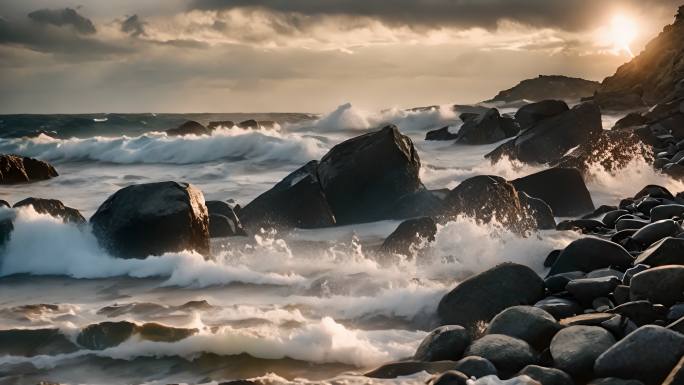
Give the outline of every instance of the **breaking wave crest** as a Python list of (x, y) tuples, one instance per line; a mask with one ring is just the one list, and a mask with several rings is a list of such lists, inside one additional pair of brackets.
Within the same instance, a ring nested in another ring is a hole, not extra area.
[(218, 128), (211, 135), (170, 137), (163, 133), (152, 132), (136, 137), (102, 137), (57, 139), (44, 135), (35, 138), (5, 139), (0, 141), (0, 153), (14, 153), (49, 161), (97, 161), (124, 164), (146, 163), (151, 164), (188, 164), (208, 162), (225, 159), (232, 160), (249, 160), (255, 162), (283, 162), (298, 164), (319, 158), (325, 153), (326, 149), (322, 142), (314, 138), (295, 134), (286, 134), (273, 130), (247, 130)]

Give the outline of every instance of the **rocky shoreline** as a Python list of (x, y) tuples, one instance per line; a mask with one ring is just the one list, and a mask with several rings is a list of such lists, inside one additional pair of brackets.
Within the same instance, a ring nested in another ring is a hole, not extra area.
[[(584, 235), (561, 250), (552, 250), (543, 264), (549, 269), (545, 278), (524, 264), (504, 263), (462, 281), (442, 298), (434, 315), (439, 324), (420, 345), (412, 358), (384, 365), (365, 374), (369, 378), (391, 379), (424, 371), (433, 375), (430, 385), (463, 384), (482, 378), (515, 379), (515, 384), (570, 385), (681, 385), (684, 379), (684, 194), (654, 185), (643, 186), (639, 192), (612, 205), (596, 208), (585, 182), (593, 166), (611, 170), (623, 169), (635, 158), (649, 159), (657, 169), (674, 178), (684, 178), (684, 80), (679, 72), (663, 78), (647, 93), (620, 78), (632, 66), (628, 65), (600, 86), (591, 98), (571, 107), (565, 101), (549, 99), (523, 105), (512, 118), (491, 107), (460, 115), (464, 125), (457, 134), (445, 128), (427, 134), (426, 140), (449, 140), (462, 144), (491, 144), (507, 140), (486, 156), (493, 164), (504, 158), (528, 164), (547, 166), (545, 170), (510, 181), (495, 175), (476, 175), (449, 189), (428, 190), (420, 179), (421, 159), (411, 139), (391, 124), (341, 142), (317, 160), (311, 160), (244, 206), (205, 200), (202, 191), (190, 184), (172, 181), (129, 185), (107, 198), (89, 220), (58, 200), (31, 197), (14, 204), (13, 208), (28, 206), (77, 226), (90, 226), (101, 247), (117, 258), (139, 258), (186, 250), (196, 251), (198, 258), (212, 259), (209, 238), (254, 235), (264, 228), (285, 232), (295, 229), (314, 229), (387, 220), (404, 220), (376, 251), (381, 254), (399, 254), (407, 258), (420, 258), (413, 252), (418, 244), (433, 241), (439, 227), (459, 217), (470, 217), (481, 223), (495, 223), (523, 238), (535, 235), (539, 230), (574, 231)], [(116, 346), (132, 336), (152, 341), (178, 341), (194, 334), (196, 330), (126, 322), (93, 324), (79, 331), (76, 345), (93, 350)], [(33, 354), (46, 351), (64, 353), (78, 348), (53, 328), (27, 332), (0, 331), (2, 353)], [(59, 176), (54, 168), (43, 161), (6, 154), (0, 157), (0, 184), (37, 182)], [(218, 126), (236, 126), (233, 122), (215, 122), (207, 127), (192, 120), (166, 133), (170, 135), (207, 135)], [(639, 108), (654, 105), (647, 111), (630, 112), (610, 130), (604, 130), (601, 119), (602, 109)], [(0, 247), (13, 235), (13, 212), (9, 203), (1, 200)], [(684, 36), (684, 6), (674, 22), (658, 39)], [(249, 120), (236, 125), (243, 130), (264, 127), (272, 123)], [(25, 337), (37, 341), (34, 347), (24, 344)], [(646, 49), (657, 49), (664, 43), (656, 42)]]

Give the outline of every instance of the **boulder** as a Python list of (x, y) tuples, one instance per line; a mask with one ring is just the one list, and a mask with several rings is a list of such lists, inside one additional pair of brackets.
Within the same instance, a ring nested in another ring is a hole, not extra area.
[(570, 110), (568, 106), (563, 100), (542, 100), (544, 101), (529, 104), (518, 109), (515, 115), (515, 119), (522, 130), (524, 130), (547, 118), (555, 116)]
[(548, 204), (551, 208), (555, 216), (576, 216), (585, 214), (594, 210), (594, 205), (590, 194), (579, 171), (575, 169), (563, 168), (552, 168), (511, 181), (516, 190), (524, 192), (533, 197), (539, 198)]
[(591, 374), (593, 370), (594, 364), (597, 358), (615, 344), (615, 340), (611, 333), (600, 327), (594, 326), (570, 326), (556, 333), (551, 342), (550, 350), (553, 358), (554, 367), (564, 371), (574, 377), (591, 378)]
[(558, 161), (572, 149), (582, 144), (590, 142), (598, 138), (603, 132), (600, 110), (597, 105), (590, 103), (584, 103), (558, 115), (542, 120), (499, 148), (485, 156), (495, 162), (504, 156), (527, 163), (538, 164), (544, 164)]
[(547, 347), (551, 339), (561, 328), (552, 315), (537, 307), (527, 306), (514, 306), (508, 308), (495, 316), (490, 322), (486, 331), (487, 334), (498, 334), (505, 335), (520, 339), (526, 342), (536, 349), (540, 351)]
[(573, 316), (583, 311), (583, 308), (575, 301), (565, 298), (549, 296), (535, 303), (534, 306), (539, 308), (551, 314), (554, 318), (558, 320)]
[(86, 220), (77, 209), (65, 206), (61, 201), (53, 199), (46, 199), (30, 197), (14, 204), (14, 208), (17, 208), (25, 206), (32, 206), (36, 212), (49, 215), (60, 218), (65, 222), (76, 224), (82, 224), (86, 223)]
[(127, 321), (120, 321), (116, 322), (105, 322), (89, 325), (80, 331), (75, 341), (81, 346), (90, 350), (102, 350), (119, 345), (132, 336), (135, 332), (137, 325)]
[(683, 218), (684, 214), (684, 205), (678, 204), (666, 204), (662, 205), (659, 205), (651, 209), (650, 214), (651, 221), (655, 222), (656, 221), (666, 219), (671, 219), (675, 217)]
[(220, 201), (207, 201), (206, 204), (209, 216), (209, 231), (212, 238), (217, 237), (240, 236), (245, 236), (247, 235), (239, 219), (231, 206), (224, 202)]
[(630, 89), (624, 89), (616, 91), (605, 91), (597, 92), (594, 97), (594, 101), (604, 110), (611, 111), (621, 111), (646, 108), (646, 104), (643, 99), (643, 89), (640, 87), (634, 87)]
[(575, 271), (589, 272), (598, 269), (608, 267), (628, 267), (632, 265), (633, 261), (633, 257), (621, 246), (615, 243), (597, 238), (586, 237), (574, 241), (567, 246), (561, 253), (556, 261), (551, 268), (549, 275), (553, 275), (566, 272)]
[(169, 252), (176, 252), (186, 250), (193, 250), (205, 255), (209, 255), (209, 230), (208, 215), (202, 192), (190, 184), (173, 182), (159, 182), (146, 184), (132, 185), (117, 191), (104, 202), (90, 220), (94, 233), (101, 245), (113, 255), (124, 258), (145, 258), (150, 255), (159, 255)]
[(502, 374), (514, 374), (528, 365), (532, 365), (537, 363), (537, 355), (531, 347), (524, 341), (509, 336), (493, 334), (489, 334), (473, 342), (468, 348), (465, 353), (466, 356), (478, 356), (486, 359), (492, 363)]
[(680, 225), (676, 222), (670, 219), (663, 219), (647, 225), (641, 228), (631, 237), (634, 242), (643, 247), (647, 247), (663, 238), (671, 236), (675, 236), (682, 232)]
[(464, 215), (474, 218), (479, 221), (485, 223), (495, 220), (512, 231), (520, 234), (524, 234), (537, 228), (537, 224), (531, 209), (521, 201), (520, 196), (514, 186), (501, 177), (495, 176), (480, 175), (465, 180), (451, 191), (445, 198), (446, 214), (451, 216)]
[(605, 214), (606, 215), (602, 218), (602, 222), (609, 228), (614, 228), (618, 219), (622, 216), (629, 214), (628, 210), (618, 209), (609, 212)]
[(631, 301), (623, 303), (608, 311), (609, 313), (621, 315), (628, 318), (633, 321), (636, 325), (641, 326), (652, 323), (663, 316), (655, 307), (652, 303), (646, 300), (638, 300), (636, 301)]
[(595, 298), (608, 296), (621, 282), (618, 278), (612, 277), (602, 277), (600, 278), (581, 278), (570, 281), (566, 286), (566, 290), (582, 303), (586, 303), (590, 304)]
[(362, 223), (386, 219), (387, 213), (400, 198), (423, 188), (419, 178), (420, 160), (411, 140), (399, 132), (396, 126), (390, 125), (378, 131), (366, 134), (350, 139), (335, 146), (322, 158), (318, 167), (318, 176), (321, 188), (330, 206), (338, 224)]
[(616, 130), (628, 128), (640, 126), (644, 125), (648, 123), (648, 119), (639, 112), (631, 112), (626, 115), (615, 123), (615, 124), (611, 129)]
[(50, 179), (58, 176), (57, 172), (53, 166), (46, 162), (31, 158), (14, 155), (0, 155), (0, 184), (12, 184), (32, 182)]
[(634, 262), (635, 265), (642, 264), (654, 267), (673, 264), (674, 265), (684, 265), (684, 238), (666, 237), (653, 244), (639, 255)]
[(387, 252), (407, 255), (411, 255), (411, 246), (419, 243), (423, 240), (431, 242), (434, 241), (437, 230), (435, 221), (430, 217), (422, 217), (407, 220), (401, 223), (394, 232), (393, 232), (383, 241), (382, 250)]
[(444, 324), (450, 324), (461, 325), (468, 328), (473, 328), (477, 322), (487, 322), (501, 311), (509, 307), (519, 305), (531, 305), (543, 298), (544, 290), (544, 284), (541, 278), (527, 266), (511, 263), (504, 263), (482, 273), (473, 276), (463, 281), (441, 299), (438, 308), (438, 314)]
[(479, 378), (498, 374), (496, 367), (491, 362), (484, 358), (476, 356), (467, 356), (456, 362), (453, 369), (461, 372), (470, 377)]
[(596, 360), (594, 369), (597, 376), (627, 378), (639, 380), (647, 384), (660, 384), (684, 354), (684, 335), (659, 326), (648, 325), (640, 328), (630, 334), (606, 351)]
[(526, 375), (544, 385), (574, 385), (573, 381), (569, 375), (561, 370), (553, 368), (549, 368), (536, 365), (528, 365), (519, 372), (518, 375)]
[(515, 136), (519, 132), (519, 128), (512, 118), (502, 117), (497, 109), (493, 108), (482, 114), (465, 120), (458, 133), (457, 143), (476, 145), (495, 143), (507, 138)]
[(455, 325), (446, 325), (433, 330), (429, 335), (425, 337), (419, 346), (414, 356), (414, 360), (421, 361), (441, 361), (450, 360), (455, 361), (461, 359), (464, 351), (470, 345), (471, 339), (467, 330), (461, 326)]
[(336, 224), (336, 219), (321, 188), (318, 176), (319, 162), (312, 161), (289, 175), (271, 189), (260, 195), (240, 210), (240, 218), (245, 227), (252, 229), (257, 229), (261, 227), (288, 228), (317, 228), (331, 226)]
[(444, 198), (450, 190), (446, 189), (434, 190), (421, 189), (417, 191), (403, 196), (397, 200), (384, 216), (390, 219), (404, 219), (428, 216), (435, 217), (442, 216), (445, 210), (444, 205)]
[(189, 120), (177, 127), (166, 131), (167, 135), (172, 136), (198, 135), (210, 135), (212, 130), (206, 127), (200, 123), (195, 121)]
[(630, 285), (630, 298), (633, 300), (648, 300), (654, 303), (670, 306), (680, 301), (684, 300), (684, 265), (666, 265), (647, 270), (634, 275), (631, 280)]
[(570, 272), (553, 275), (548, 277), (544, 280), (546, 288), (551, 292), (554, 293), (564, 292), (568, 283), (573, 280), (581, 278), (585, 278), (586, 274), (584, 272), (574, 271), (575, 272)]
[(451, 133), (449, 130), (449, 126), (445, 126), (445, 127), (427, 132), (425, 138), (426, 141), (445, 141), (454, 140), (458, 138), (458, 134)]

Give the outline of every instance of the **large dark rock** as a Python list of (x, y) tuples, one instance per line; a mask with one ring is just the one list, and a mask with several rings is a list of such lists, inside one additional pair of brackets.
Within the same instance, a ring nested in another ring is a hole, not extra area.
[(430, 217), (422, 217), (407, 220), (401, 223), (394, 232), (391, 233), (385, 240), (382, 246), (383, 250), (391, 253), (395, 253), (407, 255), (411, 255), (411, 246), (419, 243), (423, 240), (428, 241), (434, 241), (437, 230), (435, 221)]
[(566, 272), (577, 271), (589, 272), (595, 270), (608, 267), (628, 267), (632, 265), (633, 261), (633, 257), (621, 246), (612, 242), (596, 238), (586, 237), (572, 242), (563, 250), (551, 268), (549, 275), (553, 275)]
[(0, 184), (12, 184), (32, 182), (49, 179), (59, 175), (53, 166), (46, 162), (31, 158), (14, 155), (0, 155)]
[(595, 93), (594, 100), (603, 110), (612, 111), (620, 111), (638, 109), (642, 109), (647, 106), (643, 98), (644, 93), (642, 87), (638, 86), (630, 88), (613, 91), (602, 91)]
[(481, 222), (485, 223), (495, 220), (507, 228), (519, 234), (524, 234), (538, 227), (532, 211), (521, 200), (520, 196), (514, 186), (503, 178), (496, 176), (479, 175), (465, 180), (451, 191), (444, 200), (447, 214), (451, 216), (464, 215), (474, 218)]
[(220, 127), (229, 128), (233, 128), (231, 127), (235, 126), (235, 122), (227, 120), (223, 120), (225, 121), (213, 121), (209, 122), (208, 127), (209, 130), (213, 130)]
[(646, 384), (660, 384), (684, 354), (684, 335), (659, 326), (649, 325), (640, 328), (630, 334), (606, 351), (596, 360), (594, 369), (597, 376), (627, 378), (640, 380)]
[(502, 117), (497, 109), (492, 108), (485, 113), (466, 119), (458, 132), (457, 143), (470, 144), (474, 145), (495, 143), (504, 139), (515, 136), (519, 132), (519, 128), (513, 119), (508, 117)]
[(569, 110), (568, 104), (561, 100), (545, 100), (540, 102), (529, 104), (518, 109), (515, 115), (515, 119), (522, 130), (524, 130), (547, 118), (558, 115)]
[(443, 141), (454, 140), (458, 138), (458, 134), (451, 133), (448, 126), (442, 128), (430, 131), (426, 133), (425, 140), (428, 141)]
[(195, 121), (186, 121), (186, 122), (175, 128), (166, 131), (167, 135), (172, 136), (197, 135), (210, 135), (212, 130), (206, 127), (200, 123)]
[(465, 353), (466, 356), (477, 356), (485, 358), (493, 364), (498, 370), (504, 374), (512, 374), (517, 372), (528, 365), (532, 365), (537, 363), (537, 354), (525, 341), (505, 335), (489, 334), (473, 342), (468, 348)]
[(495, 366), (491, 362), (484, 358), (475, 356), (467, 356), (455, 363), (453, 370), (457, 370), (471, 377), (479, 378), (491, 375), (497, 375), (498, 372)]
[(542, 230), (555, 229), (557, 225), (555, 221), (554, 213), (549, 205), (544, 201), (538, 198), (530, 196), (524, 192), (520, 191), (519, 190), (518, 195), (522, 206), (531, 216), (536, 224), (536, 228)]
[(370, 222), (386, 218), (388, 212), (401, 197), (420, 190), (422, 186), (419, 178), (420, 160), (411, 140), (399, 132), (396, 126), (390, 125), (380, 130), (350, 139), (335, 146), (322, 158), (318, 167), (318, 176), (321, 188), (326, 197), (338, 224), (344, 224)]
[(461, 326), (455, 325), (442, 326), (434, 330), (427, 336), (423, 340), (419, 346), (413, 358), (419, 361), (439, 361), (450, 360), (455, 361), (461, 359), (466, 348), (470, 345), (471, 339), (468, 331)]
[(533, 305), (543, 297), (544, 291), (544, 284), (541, 278), (530, 268), (522, 265), (511, 263), (504, 263), (467, 279), (459, 284), (441, 299), (438, 308), (438, 314), (443, 324), (454, 324), (472, 328), (479, 322), (487, 322), (500, 312), (509, 307), (519, 305)]
[(188, 337), (196, 333), (197, 329), (187, 329), (170, 327), (155, 323), (146, 323), (142, 325), (138, 325), (127, 321), (119, 321), (117, 322), (104, 322), (89, 325), (81, 330), (76, 340), (79, 345), (90, 350), (101, 350), (119, 345), (135, 335), (144, 340), (158, 342), (175, 342)]
[(390, 219), (402, 219), (429, 216), (436, 217), (443, 215), (444, 211), (444, 199), (449, 192), (448, 189), (433, 190), (421, 189), (413, 193), (408, 194), (398, 199), (392, 207), (387, 212), (386, 217)]
[(637, 264), (642, 264), (654, 267), (673, 264), (676, 265), (684, 265), (684, 239), (671, 237), (667, 237), (653, 244), (638, 256), (634, 263)]
[(572, 280), (567, 284), (565, 289), (575, 298), (582, 303), (591, 304), (595, 298), (606, 297), (620, 284), (620, 280), (615, 277), (601, 277), (599, 278), (583, 278)]
[(65, 206), (61, 201), (53, 199), (46, 199), (30, 197), (14, 204), (14, 208), (26, 206), (32, 206), (36, 212), (49, 215), (63, 219), (66, 222), (77, 224), (82, 224), (86, 222), (86, 220), (77, 209)]
[(615, 344), (615, 340), (611, 333), (601, 327), (593, 326), (570, 326), (556, 333), (551, 342), (550, 351), (553, 358), (554, 367), (562, 370), (574, 376), (586, 378), (591, 378), (591, 374), (596, 360), (599, 356)]
[(590, 194), (579, 171), (575, 169), (561, 168), (552, 168), (511, 181), (513, 185), (518, 191), (522, 191), (533, 197), (541, 199), (550, 206), (555, 216), (576, 216), (592, 212), (595, 208)]
[(547, 347), (551, 339), (561, 328), (552, 315), (537, 307), (527, 306), (514, 306), (508, 308), (495, 316), (490, 322), (487, 328), (487, 334), (499, 334), (511, 336), (525, 341), (537, 350), (541, 351)]
[(150, 255), (159, 255), (169, 252), (176, 252), (186, 250), (194, 250), (205, 255), (209, 255), (209, 232), (208, 215), (202, 192), (190, 184), (173, 182), (161, 182), (128, 186), (118, 191), (104, 202), (90, 220), (93, 230), (101, 245), (114, 255), (124, 258), (145, 258)]
[(336, 219), (321, 188), (318, 177), (319, 165), (317, 161), (312, 161), (289, 175), (269, 190), (257, 197), (240, 211), (240, 219), (247, 228), (255, 229), (262, 227), (289, 228), (293, 227), (304, 228), (317, 228), (331, 226), (336, 224)]
[(682, 231), (682, 230), (679, 224), (673, 220), (669, 219), (663, 219), (647, 225), (641, 228), (631, 237), (632, 241), (642, 247), (647, 247), (656, 242), (666, 237), (679, 235)]
[(584, 103), (558, 115), (543, 120), (524, 131), (520, 135), (491, 152), (485, 156), (495, 162), (504, 156), (527, 163), (538, 164), (557, 162), (570, 150), (580, 145), (594, 140), (600, 136), (603, 130), (600, 110), (594, 103)]
[(630, 282), (630, 298), (633, 300), (648, 300), (654, 303), (670, 306), (680, 301), (684, 301), (684, 265), (666, 265), (647, 270), (634, 275)]
[(243, 236), (247, 235), (239, 219), (231, 206), (224, 202), (220, 201), (207, 201), (206, 204), (209, 216), (209, 230), (211, 238), (216, 237)]
[(591, 96), (600, 87), (600, 83), (579, 78), (570, 77), (559, 75), (540, 75), (536, 78), (528, 79), (522, 81), (514, 87), (500, 92), (492, 99), (488, 102), (511, 102), (521, 100), (539, 101), (549, 99), (557, 99), (569, 101), (577, 101), (585, 97)]

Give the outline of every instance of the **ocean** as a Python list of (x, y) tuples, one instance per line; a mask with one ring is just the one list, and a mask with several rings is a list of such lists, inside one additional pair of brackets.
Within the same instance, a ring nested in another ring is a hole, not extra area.
[[(72, 342), (83, 327), (104, 321), (155, 322), (171, 327), (198, 330), (194, 335), (174, 342), (144, 339), (135, 336), (114, 347), (102, 350), (58, 349), (0, 356), (0, 384), (34, 384), (44, 380), (62, 383), (123, 384), (216, 383), (233, 379), (260, 378), (267, 383), (324, 383), (347, 384), (400, 383), (366, 379), (361, 374), (384, 363), (412, 356), (420, 342), (436, 324), (435, 309), (442, 296), (466, 277), (508, 260), (524, 264), (543, 274), (543, 260), (552, 249), (561, 248), (581, 235), (571, 232), (542, 231), (524, 239), (493, 224), (481, 225), (464, 216), (439, 227), (435, 241), (418, 248), (412, 258), (388, 257), (375, 252), (384, 239), (401, 222), (388, 221), (314, 230), (295, 230), (287, 233), (261, 232), (245, 237), (212, 239), (212, 261), (191, 252), (171, 253), (139, 260), (114, 259), (101, 249), (88, 227), (75, 226), (24, 207), (16, 211), (15, 228), (0, 260), (0, 330), (55, 329)], [(30, 196), (57, 199), (89, 218), (107, 197), (126, 185), (170, 180), (190, 182), (203, 191), (206, 200), (222, 200), (243, 206), (309, 160), (320, 159), (334, 144), (391, 123), (413, 140), (422, 162), (420, 177), (429, 189), (453, 188), (466, 178), (482, 174), (498, 175), (510, 180), (542, 169), (505, 160), (492, 164), (482, 156), (499, 144), (476, 146), (457, 145), (450, 141), (424, 141), (426, 131), (447, 126), (455, 133), (460, 127), (459, 112), (450, 107), (366, 112), (347, 104), (325, 114), (104, 114), (70, 115), (0, 115), (0, 152), (33, 157), (53, 163), (61, 176), (37, 183), (0, 187), (0, 198), (13, 203)], [(595, 205), (616, 205), (621, 198), (633, 195), (646, 184), (660, 184), (675, 192), (684, 190), (683, 184), (655, 172), (644, 160), (636, 159), (623, 170), (613, 173), (594, 169), (587, 181)], [(205, 124), (217, 120), (241, 121), (248, 119), (275, 121), (275, 125), (258, 129), (220, 127), (207, 136), (171, 137), (162, 132), (191, 119)], [(425, 383), (426, 373), (403, 378), (401, 384)], [(608, 130), (620, 116), (604, 116), (604, 128)]]

